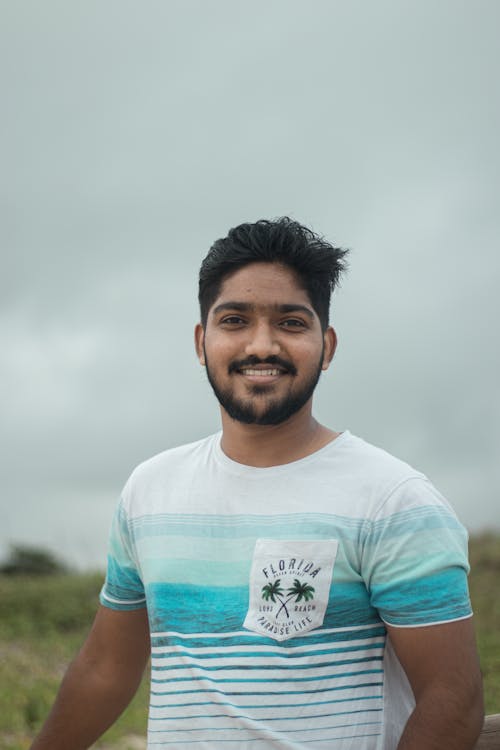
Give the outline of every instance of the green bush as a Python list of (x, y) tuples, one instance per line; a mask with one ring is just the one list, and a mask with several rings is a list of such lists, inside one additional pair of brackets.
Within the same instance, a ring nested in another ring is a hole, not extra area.
[(39, 548), (23, 545), (13, 545), (11, 549), (10, 556), (4, 564), (0, 566), (0, 573), (7, 575), (51, 575), (60, 574), (68, 572), (67, 567), (50, 552)]
[(2, 616), (0, 620), (0, 636), (6, 638), (17, 638), (29, 636), (40, 636), (52, 633), (65, 633), (78, 630), (88, 625), (93, 621), (98, 605), (98, 596), (104, 577), (100, 574), (75, 575), (70, 575), (29, 577), (25, 576), (0, 576), (0, 599), (2, 603)]

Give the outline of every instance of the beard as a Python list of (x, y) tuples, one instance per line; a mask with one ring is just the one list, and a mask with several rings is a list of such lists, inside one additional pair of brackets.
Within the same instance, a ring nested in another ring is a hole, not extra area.
[[(251, 397), (265, 396), (268, 392), (268, 387), (256, 384), (251, 387), (248, 399), (240, 399), (235, 396), (232, 387), (224, 388), (219, 385), (211, 368), (205, 351), (205, 359), (207, 378), (219, 403), (231, 418), (244, 424), (267, 425), (277, 425), (286, 421), (303, 407), (312, 396), (319, 380), (322, 371), (323, 353), (315, 370), (311, 376), (303, 385), (300, 390), (293, 393), (288, 393), (281, 397), (274, 397), (270, 393), (266, 399), (266, 406), (258, 410)], [(240, 363), (233, 363), (229, 368), (229, 373), (235, 372), (245, 365), (249, 366), (259, 364), (282, 364), (281, 360), (272, 356), (262, 360), (253, 357)], [(288, 373), (285, 377), (296, 378), (296, 368), (290, 364), (287, 368)]]

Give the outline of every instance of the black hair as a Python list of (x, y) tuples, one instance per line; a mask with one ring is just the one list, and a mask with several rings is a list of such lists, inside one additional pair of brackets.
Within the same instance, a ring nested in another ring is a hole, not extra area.
[(215, 241), (203, 261), (199, 272), (199, 301), (202, 326), (206, 325), (209, 310), (218, 296), (223, 282), (228, 275), (251, 263), (260, 262), (279, 263), (290, 268), (295, 272), (320, 320), (323, 331), (328, 326), (330, 297), (347, 265), (345, 258), (348, 250), (335, 247), (310, 229), (287, 217), (282, 217), (274, 220), (260, 220), (254, 223), (244, 223), (231, 229), (226, 237)]

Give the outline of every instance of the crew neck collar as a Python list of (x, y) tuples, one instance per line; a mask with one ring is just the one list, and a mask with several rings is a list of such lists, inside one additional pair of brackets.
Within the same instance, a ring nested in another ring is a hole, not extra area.
[(237, 462), (226, 455), (222, 449), (221, 445), (222, 431), (215, 433), (213, 447), (215, 459), (225, 469), (234, 474), (257, 477), (258, 476), (269, 476), (297, 470), (308, 464), (317, 460), (327, 454), (336, 451), (350, 438), (351, 434), (347, 429), (321, 448), (308, 455), (294, 461), (269, 467), (257, 467)]

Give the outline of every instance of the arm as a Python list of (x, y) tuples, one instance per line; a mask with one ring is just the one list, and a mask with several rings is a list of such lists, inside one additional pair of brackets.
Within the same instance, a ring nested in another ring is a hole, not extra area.
[(408, 721), (398, 745), (398, 750), (472, 750), (481, 730), (483, 717), (482, 683), (475, 641), (472, 618), (443, 624), (414, 628), (399, 628), (388, 626), (388, 633), (397, 656), (406, 673), (414, 693), (416, 706)]
[(150, 643), (146, 609), (127, 611), (116, 611), (100, 606), (91, 631), (81, 650), (66, 672), (54, 705), (44, 726), (30, 750), (86, 750), (115, 721), (132, 699), (139, 685), (150, 651)]

